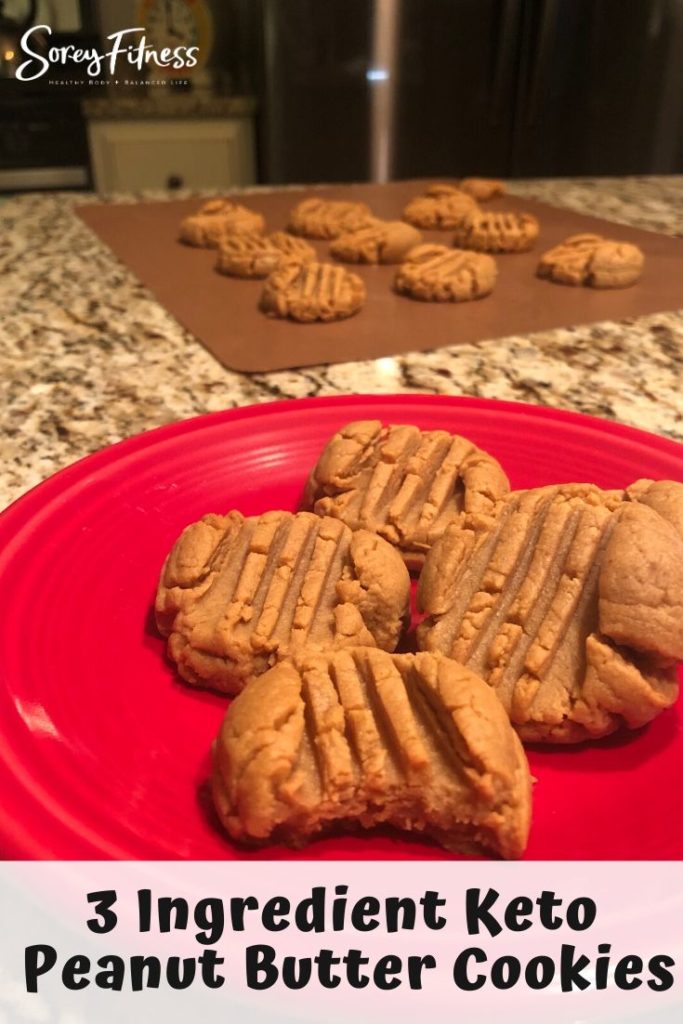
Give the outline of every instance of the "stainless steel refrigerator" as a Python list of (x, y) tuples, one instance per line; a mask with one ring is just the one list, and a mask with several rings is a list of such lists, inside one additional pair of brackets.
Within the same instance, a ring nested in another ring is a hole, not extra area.
[(506, 176), (671, 173), (683, 171), (683, 0), (262, 0), (248, 5), (259, 52), (261, 178), (270, 182), (351, 181), (474, 173)]

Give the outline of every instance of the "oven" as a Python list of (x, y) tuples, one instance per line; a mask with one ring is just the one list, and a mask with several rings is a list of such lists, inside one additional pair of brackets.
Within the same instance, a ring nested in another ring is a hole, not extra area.
[(52, 68), (43, 76), (33, 81), (19, 81), (14, 74), (24, 57), (18, 44), (25, 30), (31, 26), (45, 24), (51, 27), (50, 45), (61, 46), (72, 44), (85, 48), (100, 45), (92, 0), (0, 0), (0, 191), (19, 191), (28, 189), (85, 187), (91, 183), (86, 126), (81, 109), (82, 99), (105, 87), (90, 82), (83, 66), (74, 64)]

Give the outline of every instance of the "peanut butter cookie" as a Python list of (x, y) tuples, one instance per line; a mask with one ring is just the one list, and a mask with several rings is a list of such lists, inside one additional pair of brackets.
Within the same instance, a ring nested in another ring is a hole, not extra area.
[(453, 661), (430, 654), (394, 655), (365, 647), (332, 653), (308, 654), (281, 664), (249, 684), (229, 708), (214, 748), (213, 795), (220, 821), (233, 839), (255, 843), (284, 841), (298, 846), (333, 826), (368, 829), (380, 823), (432, 838), (451, 851), (493, 853), (505, 857), (519, 857), (525, 849), (531, 817), (531, 783), (525, 753), (496, 697), (481, 679)]
[(402, 221), (382, 221), (378, 220), (375, 224), (340, 236), (330, 244), (330, 254), (343, 262), (371, 264), (385, 264), (400, 263), (411, 249), (422, 242), (422, 236), (418, 230)]
[(457, 183), (434, 182), (426, 187), (423, 196), (432, 196), (434, 197), (452, 195), (461, 195), (463, 191)]
[(285, 232), (279, 231), (266, 236), (260, 235), (230, 234), (222, 238), (219, 247), (216, 269), (223, 274), (244, 278), (265, 278), (287, 261), (304, 262), (314, 260), (316, 256), (314, 248), (305, 241)]
[(419, 648), (450, 656), (483, 677), (497, 694), (523, 740), (566, 744), (604, 736), (623, 726), (634, 729), (644, 725), (675, 701), (678, 691), (675, 662), (683, 658), (683, 485), (667, 481), (640, 481), (624, 491), (603, 491), (591, 485), (563, 485), (512, 493), (501, 500), (494, 514), (465, 513), (448, 527), (427, 556), (418, 589), (418, 605), (428, 616), (418, 628)]
[(180, 224), (180, 240), (188, 244), (199, 247), (217, 248), (222, 237), (228, 233), (259, 234), (265, 230), (265, 221), (262, 215), (232, 200), (217, 198), (205, 202), (195, 214), (185, 218)]
[(451, 230), (457, 227), (465, 215), (478, 209), (476, 203), (470, 196), (450, 185), (436, 184), (429, 187), (425, 193), (412, 199), (404, 208), (403, 219), (416, 227), (426, 229)]
[(302, 201), (290, 212), (288, 230), (295, 234), (314, 239), (333, 239), (344, 233), (371, 225), (375, 220), (369, 208), (365, 203), (345, 201), (335, 201), (312, 197)]
[(458, 302), (484, 297), (492, 292), (498, 271), (495, 262), (490, 255), (465, 250), (453, 249), (439, 244), (425, 244), (412, 249), (404, 263), (398, 268), (394, 282), (395, 289), (400, 293), (424, 301), (443, 301)]
[(505, 195), (505, 187), (502, 181), (495, 179), (471, 177), (462, 179), (459, 183), (459, 188), (478, 202), (484, 202)]
[(577, 286), (582, 285), (598, 288), (619, 288), (626, 287), (636, 282), (640, 276), (644, 262), (643, 252), (633, 244), (609, 240), (594, 234), (580, 234), (572, 236), (542, 255), (537, 271), (538, 276), (558, 283)]
[(366, 296), (365, 286), (361, 278), (343, 268), (330, 264), (311, 261), (306, 263), (286, 262), (266, 279), (260, 302), (260, 309), (269, 316), (291, 319), (303, 323), (317, 321), (327, 322), (346, 318), (356, 313), (362, 306)]
[(312, 471), (306, 488), (305, 503), (318, 514), (336, 517), (353, 529), (363, 528), (377, 533), (399, 549), (409, 568), (420, 567), (429, 549), (461, 511), (490, 512), (499, 498), (509, 491), (509, 482), (498, 461), (466, 439), (440, 430), (422, 431), (411, 425), (383, 425), (379, 420), (352, 422), (343, 427), (331, 438)]
[(307, 647), (328, 651), (351, 645), (379, 646), (394, 651), (409, 610), (410, 577), (398, 553), (381, 538), (366, 531), (352, 531), (338, 520), (303, 512), (298, 514), (276, 511), (247, 519), (234, 510), (225, 516), (209, 515), (186, 528), (173, 548), (163, 569), (156, 599), (156, 622), (161, 633), (168, 638), (168, 652), (185, 681), (231, 694), (239, 692), (250, 678), (260, 675), (279, 660)]
[(532, 248), (538, 236), (539, 226), (537, 219), (530, 214), (498, 211), (485, 212), (478, 210), (466, 215), (456, 230), (453, 239), (453, 244), (460, 248), (484, 252), (499, 253), (525, 252)]

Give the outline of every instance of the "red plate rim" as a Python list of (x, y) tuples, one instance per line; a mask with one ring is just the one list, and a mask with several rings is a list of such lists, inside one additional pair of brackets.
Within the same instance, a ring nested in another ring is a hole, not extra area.
[(14, 529), (29, 518), (37, 507), (44, 506), (54, 493), (63, 491), (64, 487), (84, 480), (102, 468), (122, 458), (175, 436), (200, 430), (210, 423), (217, 424), (232, 420), (263, 417), (273, 415), (294, 404), (303, 412), (321, 404), (334, 407), (356, 406), (365, 402), (377, 402), (404, 407), (430, 400), (455, 407), (464, 406), (486, 410), (498, 409), (519, 415), (565, 422), (584, 429), (615, 435), (648, 448), (680, 457), (683, 453), (683, 444), (672, 439), (621, 423), (586, 414), (547, 406), (485, 398), (417, 393), (355, 393), (351, 395), (312, 397), (271, 401), (207, 413), (151, 429), (105, 447), (80, 459), (56, 472), (27, 491), (0, 513), (0, 540), (6, 531)]
[[(683, 444), (668, 438), (619, 423), (580, 413), (540, 405), (483, 398), (418, 393), (402, 394), (364, 393), (272, 401), (218, 411), (179, 421), (144, 432), (104, 448), (73, 463), (32, 488), (0, 514), (0, 573), (12, 553), (23, 527), (37, 515), (47, 514), (55, 502), (64, 501), (103, 471), (144, 450), (177, 437), (232, 421), (265, 418), (281, 413), (285, 408), (289, 411), (312, 412), (317, 408), (357, 409), (367, 404), (400, 409), (395, 421), (410, 420), (410, 406), (424, 405), (425, 401), (456, 410), (464, 408), (490, 413), (498, 412), (519, 417), (520, 422), (528, 418), (566, 423), (574, 429), (594, 435), (597, 441), (608, 435), (620, 438), (645, 451), (662, 453), (683, 461)], [(12, 821), (12, 832), (6, 831), (9, 823), (0, 805), (0, 834), (20, 859), (51, 857), (44, 848), (40, 837), (31, 833), (18, 821)], [(15, 842), (9, 839), (13, 831)]]

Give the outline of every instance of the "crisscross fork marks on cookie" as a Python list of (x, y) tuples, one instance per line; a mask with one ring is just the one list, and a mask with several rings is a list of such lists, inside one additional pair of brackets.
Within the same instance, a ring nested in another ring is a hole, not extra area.
[(407, 204), (403, 212), (403, 219), (418, 228), (444, 230), (456, 228), (464, 216), (478, 209), (475, 199), (452, 186), (436, 184), (430, 187), (425, 194), (416, 197)]
[(218, 247), (222, 238), (228, 233), (261, 234), (265, 228), (265, 220), (261, 214), (229, 199), (217, 198), (205, 202), (196, 213), (183, 219), (180, 226), (180, 239), (188, 244), (203, 247)]
[(417, 229), (402, 221), (377, 221), (376, 224), (343, 234), (331, 242), (330, 254), (343, 262), (372, 264), (381, 263), (397, 263), (404, 259), (408, 252), (422, 241), (422, 236)]
[(452, 249), (445, 246), (425, 244), (412, 250), (404, 263), (399, 267), (395, 279), (395, 287), (399, 292), (424, 301), (465, 301), (486, 296), (493, 290), (497, 273), (495, 262), (489, 255), (466, 250)]
[(278, 659), (306, 646), (329, 649), (351, 644), (379, 645), (393, 650), (402, 631), (409, 603), (409, 577), (399, 555), (382, 539), (362, 531), (353, 532), (339, 520), (305, 513), (272, 512), (246, 519), (234, 512), (225, 517), (211, 516), (189, 527), (177, 542), (163, 570), (156, 605), (158, 629), (169, 638), (169, 652), (187, 681), (212, 686), (227, 692), (237, 692), (251, 676), (260, 674)]
[(301, 322), (311, 322), (316, 320), (329, 321), (351, 316), (360, 309), (367, 293), (361, 279), (344, 268), (331, 264), (312, 261), (304, 263), (295, 261), (285, 263), (266, 280), (261, 299), (261, 309), (268, 314), (283, 318), (288, 317)]
[(599, 288), (612, 288), (627, 287), (639, 279), (644, 263), (644, 255), (638, 247), (630, 243), (613, 241), (594, 234), (581, 234), (570, 237), (542, 255), (537, 271), (538, 276), (562, 284), (578, 286), (582, 285)]
[(315, 250), (304, 240), (283, 232), (276, 232), (268, 236), (243, 234), (230, 234), (223, 237), (220, 242), (216, 268), (219, 272), (239, 277), (252, 278), (266, 277), (280, 266), (284, 261), (291, 260), (303, 262), (315, 259)]
[[(304, 841), (333, 824), (371, 826), (382, 823), (431, 835), (450, 849), (487, 849), (511, 857), (522, 852), (529, 826), (530, 786), (525, 757), (499, 702), (482, 681), (452, 661), (428, 654), (392, 656), (377, 650), (357, 648), (331, 655), (302, 655), (251, 684), (230, 708), (217, 742), (213, 794), (220, 817), (230, 834), (237, 839)], [(287, 723), (276, 730), (267, 725), (270, 719)], [(273, 703), (261, 706), (267, 688)]]
[(345, 232), (356, 230), (374, 223), (375, 219), (366, 203), (349, 201), (329, 200), (316, 197), (311, 197), (302, 201), (290, 212), (288, 228), (295, 234), (316, 239), (333, 239)]
[[(607, 492), (588, 485), (565, 485), (512, 494), (501, 502), (494, 516), (463, 516), (451, 525), (428, 557), (419, 587), (419, 603), (430, 616), (418, 629), (420, 647), (448, 654), (483, 676), (496, 691), (523, 738), (569, 742), (614, 731), (623, 720), (633, 727), (649, 720), (676, 697), (677, 687), (667, 664), (683, 654), (683, 626), (680, 622), (671, 633), (670, 624), (683, 606), (683, 544), (679, 530), (683, 488), (674, 483), (644, 481), (624, 491)], [(632, 617), (620, 580), (634, 574), (645, 579), (654, 572), (665, 584), (660, 604), (645, 586), (641, 615)], [(650, 546), (652, 566), (643, 567), (630, 539), (636, 523), (657, 533)]]
[(538, 236), (539, 228), (537, 219), (529, 214), (506, 211), (492, 211), (486, 212), (477, 210), (464, 218), (456, 230), (453, 239), (454, 245), (467, 249), (485, 252), (523, 252), (532, 248)]
[(317, 513), (337, 516), (353, 528), (363, 527), (376, 532), (400, 548), (409, 561), (424, 553), (441, 534), (447, 525), (461, 510), (488, 510), (508, 489), (507, 479), (497, 462), (466, 439), (440, 431), (421, 431), (414, 426), (391, 425), (383, 428), (379, 421), (362, 421), (346, 425), (332, 438), (312, 472), (305, 498)]

